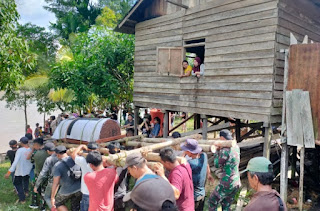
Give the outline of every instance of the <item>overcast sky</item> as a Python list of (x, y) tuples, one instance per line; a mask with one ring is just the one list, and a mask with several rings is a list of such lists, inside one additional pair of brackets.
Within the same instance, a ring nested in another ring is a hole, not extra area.
[[(50, 22), (55, 22), (56, 20), (55, 15), (52, 13), (48, 11), (43, 8), (46, 4), (44, 0), (15, 0), (16, 2), (18, 11), (20, 15), (20, 19), (18, 23), (23, 24), (30, 22), (33, 24), (43, 27), (47, 28), (50, 26)], [(98, 2), (98, 0), (92, 0), (92, 2)]]

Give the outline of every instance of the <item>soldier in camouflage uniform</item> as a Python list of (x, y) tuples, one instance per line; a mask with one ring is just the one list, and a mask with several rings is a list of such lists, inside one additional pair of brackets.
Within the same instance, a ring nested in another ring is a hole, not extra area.
[[(231, 210), (230, 207), (234, 201), (235, 197), (239, 190), (241, 185), (239, 169), (240, 157), (240, 150), (238, 146), (234, 147), (217, 149), (217, 151), (212, 158), (209, 159), (209, 163), (211, 167), (211, 171), (216, 174), (216, 176), (220, 179), (219, 183), (214, 190), (210, 196), (209, 201), (209, 211), (216, 211), (221, 204), (223, 211), (227, 211)], [(220, 140), (231, 140), (233, 139), (229, 130), (221, 130), (220, 133)]]

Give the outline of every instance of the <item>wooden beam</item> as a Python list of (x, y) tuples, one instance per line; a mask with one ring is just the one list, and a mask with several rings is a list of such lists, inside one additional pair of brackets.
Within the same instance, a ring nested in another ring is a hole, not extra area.
[(271, 127), (265, 127), (264, 145), (263, 152), (263, 156), (267, 158), (268, 159), (270, 159), (270, 155), (271, 139)]
[(163, 127), (163, 137), (166, 138), (168, 137), (169, 127), (169, 111), (167, 110), (165, 110), (164, 118)]
[(194, 114), (193, 114), (186, 119), (181, 122), (170, 130), (169, 129), (169, 133), (173, 132), (174, 130), (178, 128), (189, 120), (193, 117), (194, 117)]
[(303, 146), (300, 151), (300, 170), (299, 187), (299, 199), (298, 203), (299, 207), (299, 211), (302, 211), (303, 209), (303, 192), (304, 176), (304, 168), (305, 152), (305, 147)]
[(189, 7), (183, 4), (176, 2), (172, 0), (166, 0), (166, 2), (170, 3), (177, 6), (181, 7), (185, 9), (188, 9)]
[(235, 132), (236, 134), (236, 138), (237, 142), (241, 142), (241, 123), (240, 119), (236, 119), (236, 128)]
[(287, 195), (288, 179), (287, 181), (288, 175), (288, 158), (289, 152), (288, 154), (289, 149), (287, 144), (286, 131), (286, 94), (288, 79), (288, 73), (289, 65), (288, 60), (289, 54), (289, 50), (284, 50), (284, 49), (280, 51), (285, 54), (284, 74), (284, 78), (283, 99), (282, 118), (281, 135), (281, 139), (282, 145), (281, 143), (282, 148), (281, 153), (281, 160), (280, 165), (281, 163), (280, 169), (281, 167), (280, 174), (280, 195), (285, 204), (286, 204), (287, 200)]
[[(234, 128), (234, 126), (230, 126), (230, 123), (225, 123), (221, 125), (219, 125), (208, 127), (208, 131), (207, 129), (208, 132), (218, 131), (224, 129), (230, 129)], [(195, 134), (199, 134), (202, 133), (202, 129), (196, 129), (198, 130), (191, 131), (184, 133), (181, 134), (182, 137), (191, 135)]]
[(134, 135), (137, 136), (138, 134), (138, 127), (139, 113), (139, 107), (136, 107), (135, 105), (134, 110)]
[(139, 0), (136, 4), (130, 11), (126, 16), (121, 22), (118, 26), (118, 28), (121, 28), (124, 24), (130, 17), (141, 4), (144, 0)]
[(207, 117), (205, 116), (206, 117), (202, 118), (202, 123), (203, 121), (202, 128), (202, 135), (204, 140), (207, 140), (208, 121)]

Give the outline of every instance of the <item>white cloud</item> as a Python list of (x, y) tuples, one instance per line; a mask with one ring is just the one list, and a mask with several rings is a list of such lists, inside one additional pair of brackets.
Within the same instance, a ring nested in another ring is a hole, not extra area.
[(44, 0), (16, 0), (17, 8), (18, 11), (20, 15), (19, 23), (24, 24), (30, 22), (33, 24), (47, 28), (47, 30), (50, 25), (50, 22), (55, 22), (56, 20), (55, 15), (52, 13), (48, 11), (43, 8), (46, 4)]
[[(43, 6), (45, 6), (48, 4), (43, 0), (15, 0), (17, 5), (17, 9), (20, 15), (19, 24), (24, 24), (30, 22), (33, 24), (49, 29), (50, 23), (51, 22), (56, 22), (56, 19), (54, 13), (52, 13), (44, 9)], [(98, 4), (99, 0), (91, 0), (92, 3), (97, 4)]]

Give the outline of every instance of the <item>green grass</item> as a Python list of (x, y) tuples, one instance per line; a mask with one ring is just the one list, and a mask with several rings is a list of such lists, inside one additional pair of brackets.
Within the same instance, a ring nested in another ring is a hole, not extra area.
[(19, 204), (15, 205), (15, 203), (18, 199), (18, 195), (14, 192), (14, 188), (12, 183), (11, 176), (9, 179), (5, 179), (4, 176), (8, 170), (10, 166), (10, 162), (8, 161), (4, 161), (6, 162), (0, 163), (0, 178), (1, 176), (0, 183), (0, 211), (19, 211), (30, 210), (29, 206), (31, 200), (31, 196), (28, 197), (26, 203), (24, 204)]

